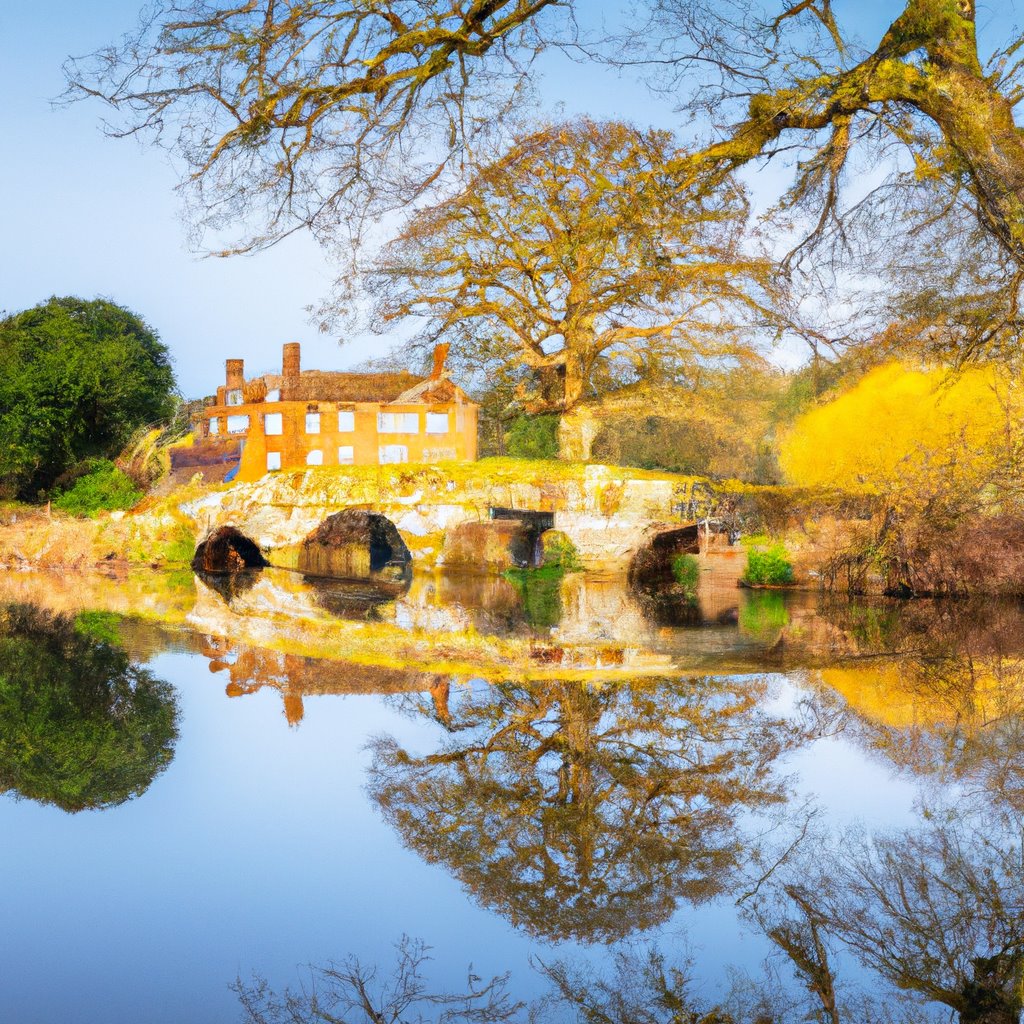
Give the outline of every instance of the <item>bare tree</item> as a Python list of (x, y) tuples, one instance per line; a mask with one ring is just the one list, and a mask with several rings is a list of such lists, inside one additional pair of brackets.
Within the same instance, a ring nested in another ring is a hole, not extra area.
[(245, 1013), (246, 1024), (425, 1024), (501, 1024), (518, 1019), (524, 1004), (512, 1000), (507, 993), (508, 974), (484, 981), (469, 969), (465, 993), (438, 993), (430, 991), (424, 969), (430, 959), (429, 948), (420, 940), (403, 936), (396, 946), (395, 964), (389, 972), (382, 972), (375, 966), (366, 966), (352, 954), (341, 963), (309, 968), (309, 981), (296, 989), (286, 988), (283, 993), (274, 992), (265, 979), (257, 978), (249, 985), (238, 978), (232, 986)]
[(138, 28), (119, 44), (66, 64), (67, 98), (99, 97), (114, 110), (107, 131), (116, 136), (142, 135), (166, 146), (187, 163), (186, 186), (197, 226), (238, 231), (245, 218), (253, 218), (254, 230), (237, 238), (225, 253), (261, 248), (304, 226), (330, 238), (340, 230), (357, 233), (365, 218), (407, 202), (435, 181), (452, 159), (467, 156), (517, 95), (548, 22), (546, 9), (559, 6), (559, 0), (311, 0), (247, 0), (238, 3), (162, 0), (144, 11)]

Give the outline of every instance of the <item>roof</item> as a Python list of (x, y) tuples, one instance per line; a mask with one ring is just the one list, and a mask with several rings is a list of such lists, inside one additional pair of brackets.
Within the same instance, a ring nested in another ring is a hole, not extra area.
[(310, 370), (301, 373), (298, 381), (288, 384), (281, 374), (266, 374), (261, 378), (269, 389), (280, 389), (283, 401), (351, 403), (445, 403), (467, 399), (463, 391), (445, 377), (438, 379), (419, 376), (406, 372), (357, 373)]
[(282, 388), (281, 398), (286, 401), (362, 402), (392, 402), (405, 392), (424, 382), (424, 378), (406, 372), (390, 373), (354, 373), (308, 370), (300, 374), (298, 381), (286, 385), (282, 376), (269, 374), (264, 377), (268, 388)]

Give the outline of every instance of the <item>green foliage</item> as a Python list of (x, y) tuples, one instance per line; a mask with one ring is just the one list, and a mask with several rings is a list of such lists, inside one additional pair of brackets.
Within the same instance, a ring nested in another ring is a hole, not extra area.
[(87, 300), (60, 297), (0, 321), (0, 485), (23, 499), (34, 500), (50, 490), (59, 476), (85, 459), (115, 455), (139, 425), (164, 419), (172, 413), (175, 384), (168, 351), (144, 321), (126, 309), (106, 300)]
[(672, 576), (689, 597), (696, 596), (701, 570), (699, 559), (692, 554), (682, 553), (675, 556), (671, 562)]
[(788, 625), (789, 618), (784, 595), (778, 592), (766, 591), (746, 592), (741, 602), (739, 613), (739, 626), (744, 632), (760, 637), (770, 636)]
[(557, 626), (562, 617), (561, 584), (566, 570), (559, 566), (553, 565), (540, 568), (507, 570), (503, 575), (509, 581), (522, 598), (524, 619), (535, 630), (545, 631)]
[(546, 567), (558, 567), (564, 572), (577, 572), (582, 571), (584, 567), (575, 546), (570, 538), (560, 531), (550, 530), (541, 535), (542, 557), (542, 564)]
[(196, 538), (193, 532), (188, 526), (181, 524), (175, 531), (172, 537), (163, 547), (161, 551), (161, 560), (166, 563), (178, 563), (189, 564), (195, 554), (196, 544)]
[(0, 790), (73, 812), (114, 806), (143, 793), (171, 761), (177, 736), (178, 710), (174, 687), (132, 664), (121, 647), (91, 635), (108, 631), (111, 624), (101, 617), (52, 616), (32, 606), (14, 605), (0, 611)]
[(111, 612), (99, 611), (82, 611), (74, 619), (74, 630), (81, 635), (96, 641), (116, 645), (120, 642), (119, 626), (121, 621), (121, 616)]
[(554, 414), (530, 415), (524, 414), (513, 420), (505, 438), (506, 448), (508, 455), (519, 458), (542, 459), (556, 459), (558, 454), (558, 434), (559, 416)]
[(794, 582), (793, 568), (783, 545), (779, 544), (765, 550), (749, 549), (747, 555), (747, 564), (742, 580), (749, 585), (787, 585)]
[(130, 509), (143, 497), (142, 493), (137, 490), (132, 480), (108, 460), (91, 460), (89, 473), (77, 479), (72, 487), (58, 496), (54, 501), (53, 506), (76, 516), (93, 516), (101, 510)]

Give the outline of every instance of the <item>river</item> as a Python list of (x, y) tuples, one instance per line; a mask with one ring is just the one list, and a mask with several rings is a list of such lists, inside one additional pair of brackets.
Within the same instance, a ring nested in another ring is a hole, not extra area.
[[(837, 1020), (1016, 1020), (1024, 968), (1024, 910), (1020, 815), (1024, 798), (1024, 609), (1013, 603), (912, 603), (737, 589), (735, 566), (724, 556), (710, 559), (693, 596), (633, 594), (621, 578), (537, 573), (496, 577), (423, 574), (370, 587), (271, 570), (226, 582), (185, 573), (66, 577), (11, 572), (0, 579), (0, 808), (3, 927), (0, 937), (0, 1019), (29, 1024), (116, 1024), (284, 1020), (272, 1007), (287, 987), (306, 1010), (314, 983), (325, 1003), (350, 997), (362, 968), (379, 965), (374, 991), (404, 952), (406, 969), (429, 946), (421, 971), (426, 992), (466, 991), (468, 968), (483, 981), (508, 972), (507, 999), (530, 1002), (557, 991), (598, 1006), (609, 1020), (671, 1020), (670, 1004), (705, 1013), (722, 1003), (737, 1021), (799, 1020), (808, 1007), (826, 1015), (834, 980)], [(482, 997), (474, 1017), (449, 1006), (453, 1020), (526, 1019)], [(566, 1002), (549, 1002), (550, 1019), (575, 1020)]]

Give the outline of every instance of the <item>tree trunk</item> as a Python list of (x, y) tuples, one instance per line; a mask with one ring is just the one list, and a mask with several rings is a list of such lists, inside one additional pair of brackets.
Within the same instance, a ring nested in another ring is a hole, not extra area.
[(1019, 1024), (1024, 1006), (1021, 990), (1024, 970), (1024, 952), (1014, 952), (990, 957), (979, 957), (973, 961), (974, 977), (963, 989), (959, 1016), (960, 1024)]

